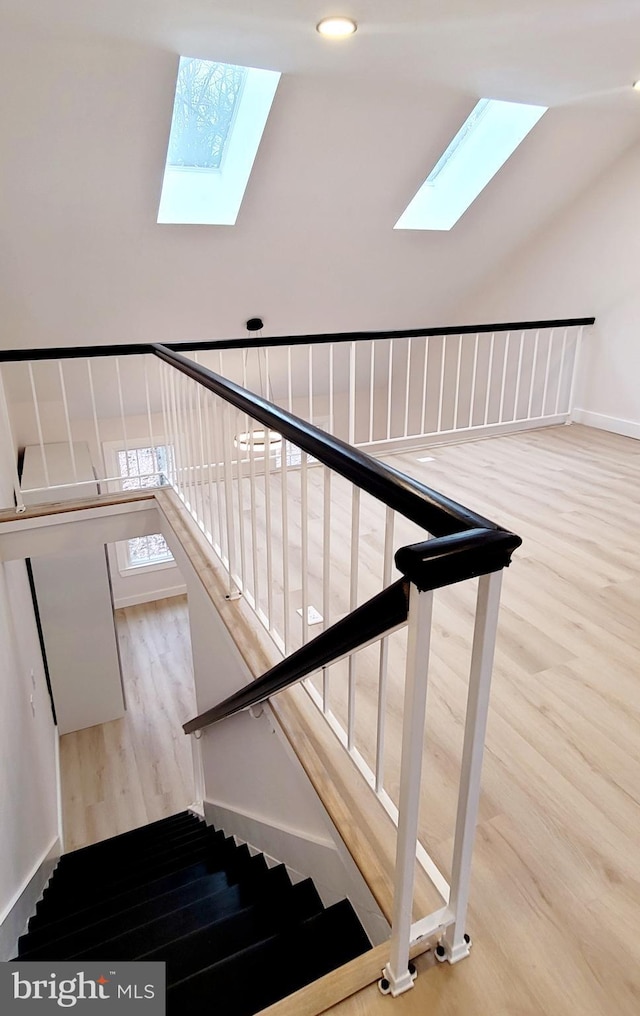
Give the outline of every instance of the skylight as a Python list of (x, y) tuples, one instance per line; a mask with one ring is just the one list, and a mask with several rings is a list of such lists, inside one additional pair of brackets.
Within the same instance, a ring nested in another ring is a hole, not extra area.
[(449, 230), (458, 220), (519, 145), (546, 111), (547, 107), (521, 104), (485, 98), (480, 100), (438, 161), (421, 187), (395, 225), (396, 229)]
[(170, 136), (157, 223), (208, 224), (233, 225), (236, 220), (280, 77), (278, 72), (180, 57)]

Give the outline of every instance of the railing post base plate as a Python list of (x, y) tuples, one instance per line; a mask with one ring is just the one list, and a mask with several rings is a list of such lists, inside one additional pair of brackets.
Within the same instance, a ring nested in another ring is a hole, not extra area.
[(470, 953), (472, 945), (470, 937), (465, 934), (464, 938), (459, 942), (451, 944), (444, 938), (438, 945), (435, 950), (435, 957), (438, 962), (445, 963), (454, 964), (468, 957)]
[(399, 976), (396, 976), (391, 970), (389, 964), (386, 964), (382, 972), (382, 977), (378, 982), (379, 991), (383, 994), (390, 994), (393, 998), (413, 988), (417, 973), (416, 968), (412, 965)]

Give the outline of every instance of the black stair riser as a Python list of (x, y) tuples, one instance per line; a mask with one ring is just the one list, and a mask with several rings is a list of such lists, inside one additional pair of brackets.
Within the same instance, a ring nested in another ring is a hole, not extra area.
[(258, 878), (252, 886), (235, 885), (210, 900), (201, 900), (100, 944), (88, 950), (83, 950), (69, 958), (86, 960), (107, 958), (111, 960), (133, 960), (168, 943), (187, 935), (208, 923), (228, 917), (255, 901), (268, 898), (274, 904), (283, 891), (291, 886), (283, 866), (282, 869), (272, 869)]

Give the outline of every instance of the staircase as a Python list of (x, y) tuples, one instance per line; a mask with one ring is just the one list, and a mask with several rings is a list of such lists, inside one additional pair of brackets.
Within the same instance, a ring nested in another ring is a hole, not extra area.
[(157, 960), (166, 962), (168, 1013), (191, 1012), (208, 999), (223, 1016), (250, 1016), (368, 950), (370, 943), (347, 899), (325, 909), (311, 879), (292, 885), (283, 863), (269, 869), (262, 854), (251, 856), (246, 845), (240, 846), (190, 813), (185, 812), (63, 856), (19, 945), (19, 960)]

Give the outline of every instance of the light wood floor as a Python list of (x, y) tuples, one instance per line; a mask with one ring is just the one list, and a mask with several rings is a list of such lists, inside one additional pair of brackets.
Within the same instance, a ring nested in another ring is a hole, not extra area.
[[(432, 462), (417, 463), (417, 454), (393, 457), (392, 463), (520, 534), (525, 542), (506, 573), (488, 735), (468, 930), (475, 941), (471, 958), (452, 968), (445, 966), (421, 973), (412, 992), (397, 1000), (381, 997), (374, 986), (334, 1009), (340, 1015), (433, 1013), (439, 1016), (636, 1016), (640, 1011), (640, 705), (638, 662), (640, 647), (640, 557), (637, 532), (640, 468), (640, 443), (577, 425), (434, 449)], [(420, 834), (433, 855), (447, 870), (474, 592), (469, 582), (437, 594)], [(75, 801), (64, 802), (86, 843), (99, 837), (108, 798), (131, 826), (136, 808), (161, 808), (175, 767), (144, 778), (154, 805), (144, 804), (141, 790), (118, 791), (105, 772), (109, 735), (87, 732), (62, 751), (66, 766), (82, 773), (82, 759), (92, 758), (94, 773), (76, 780)], [(362, 664), (358, 685), (358, 738), (366, 754), (373, 687)], [(390, 792), (397, 783), (398, 691), (391, 684), (387, 769)], [(174, 707), (172, 718), (162, 713), (164, 747), (180, 737), (181, 707)], [(137, 770), (136, 749), (119, 740), (115, 768)], [(339, 713), (344, 710), (344, 681), (334, 680), (331, 706)], [(148, 633), (151, 650), (161, 659), (167, 643)], [(132, 608), (144, 633), (148, 608)], [(134, 629), (126, 611), (130, 638)], [(427, 956), (417, 966), (430, 966)]]
[[(396, 457), (394, 463), (522, 535), (524, 543), (506, 574), (483, 778), (484, 793), (475, 856), (469, 927), (475, 945), (470, 958), (456, 966), (432, 968), (429, 956), (417, 962), (422, 971), (413, 990), (396, 1001), (381, 997), (374, 986), (331, 1010), (337, 1016), (436, 1014), (440, 1016), (638, 1016), (640, 1005), (640, 555), (637, 524), (640, 505), (640, 442), (575, 426), (433, 450), (434, 462), (418, 464), (414, 456)], [(443, 815), (449, 810), (446, 707), (458, 712), (455, 675), (437, 658), (430, 692), (431, 772), (427, 772), (422, 827), (437, 855)]]
[(61, 740), (61, 763), (65, 849), (72, 850), (184, 810), (194, 799), (190, 739), (183, 734), (181, 725), (196, 712), (186, 595), (116, 611), (116, 623), (121, 655), (127, 710), (124, 718), (63, 736)]

